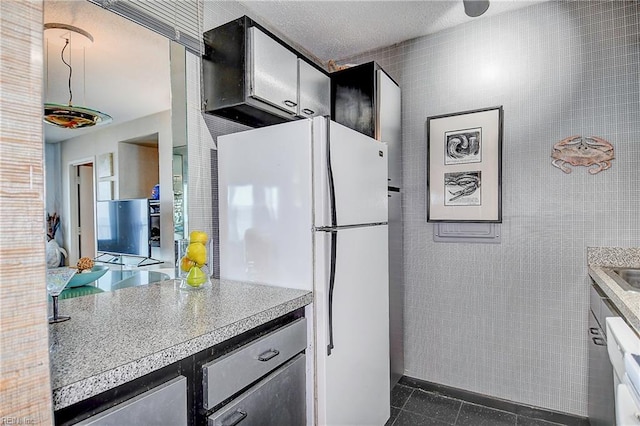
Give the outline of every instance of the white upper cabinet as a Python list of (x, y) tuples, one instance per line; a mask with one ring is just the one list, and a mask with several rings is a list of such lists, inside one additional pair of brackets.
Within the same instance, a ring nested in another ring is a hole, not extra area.
[(250, 96), (259, 99), (294, 115), (298, 112), (297, 84), (298, 70), (298, 59), (296, 55), (256, 27), (249, 28), (250, 36), (250, 52), (251, 62), (250, 66), (251, 72), (250, 78), (251, 82)]
[(330, 115), (330, 98), (331, 82), (330, 77), (306, 62), (298, 58), (299, 98), (299, 106), (298, 115), (305, 117), (312, 117), (317, 116)]
[(203, 112), (222, 117), (253, 127), (267, 126), (297, 119), (330, 114), (331, 80), (328, 74), (302, 54), (246, 16), (244, 16), (203, 33), (204, 49), (202, 57), (202, 98)]

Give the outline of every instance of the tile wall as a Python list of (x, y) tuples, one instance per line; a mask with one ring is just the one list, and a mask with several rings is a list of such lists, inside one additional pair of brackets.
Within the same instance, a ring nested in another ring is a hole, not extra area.
[[(637, 175), (640, 163), (640, 3), (636, 1), (578, 2), (547, 2), (494, 17), (483, 18), (441, 32), (340, 61), (354, 64), (376, 59), (399, 83), (403, 92), (403, 159), (405, 246), (405, 375), (514, 401), (578, 415), (587, 415), (587, 325), (588, 291), (586, 248), (590, 246), (640, 246), (640, 189)], [(502, 244), (498, 245), (434, 243), (432, 224), (426, 222), (426, 120), (429, 116), (498, 105), (504, 105), (503, 192)], [(570, 135), (599, 136), (614, 144), (616, 158), (611, 169), (592, 176), (581, 166), (568, 175), (550, 165), (552, 145)]]

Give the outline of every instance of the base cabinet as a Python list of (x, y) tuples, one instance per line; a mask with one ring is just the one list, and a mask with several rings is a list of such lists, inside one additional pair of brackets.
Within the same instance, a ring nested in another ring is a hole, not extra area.
[(265, 426), (304, 425), (306, 421), (305, 398), (305, 354), (300, 354), (273, 372), (226, 405), (208, 417), (208, 426), (230, 426), (242, 422), (242, 426)]
[(129, 424), (146, 425), (186, 426), (188, 421), (187, 398), (187, 377), (179, 376), (140, 395), (117, 405), (106, 411), (75, 424), (79, 426), (119, 426)]
[(300, 425), (306, 423), (306, 323), (304, 307), (153, 372), (112, 389), (54, 412), (55, 425), (72, 425), (113, 426), (134, 425), (202, 426), (212, 424), (229, 426), (242, 421), (242, 425)]

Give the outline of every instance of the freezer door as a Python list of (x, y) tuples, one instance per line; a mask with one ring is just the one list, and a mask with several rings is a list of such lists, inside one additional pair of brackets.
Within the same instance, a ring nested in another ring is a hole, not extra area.
[[(381, 225), (344, 229), (334, 232), (316, 232), (316, 326), (318, 425), (384, 425), (390, 414), (389, 325), (388, 268), (388, 226)], [(331, 293), (331, 241), (335, 237), (335, 278)], [(329, 356), (328, 347), (332, 340), (333, 347)]]
[(313, 277), (311, 137), (311, 120), (301, 120), (218, 137), (218, 160), (220, 239), (220, 278), (256, 282), (285, 287), (313, 290)]
[[(388, 215), (387, 206), (387, 145), (323, 117), (318, 117), (313, 120), (315, 225), (317, 227), (387, 222)], [(335, 207), (336, 224), (332, 220), (332, 211)]]

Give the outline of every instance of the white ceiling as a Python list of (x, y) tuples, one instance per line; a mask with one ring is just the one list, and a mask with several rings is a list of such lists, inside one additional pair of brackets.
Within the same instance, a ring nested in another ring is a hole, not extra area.
[(289, 38), (324, 62), (332, 59), (338, 61), (353, 55), (429, 34), (467, 22), (539, 3), (545, 0), (491, 0), (489, 8), (485, 14), (478, 18), (471, 18), (465, 15), (462, 0), (428, 0), (416, 1), (394, 0), (371, 1), (273, 0), (239, 0), (242, 4), (262, 18)]
[[(170, 109), (169, 43), (167, 39), (86, 1), (76, 0), (45, 0), (44, 5), (44, 22), (69, 24), (87, 30), (94, 38), (93, 44), (84, 50), (72, 47), (73, 85), (73, 104), (99, 110), (112, 116), (114, 125)], [(492, 0), (488, 12), (478, 18), (470, 18), (465, 15), (462, 0), (388, 1), (261, 0), (240, 0), (252, 17), (281, 33), (324, 63), (331, 59), (338, 60), (377, 48), (387, 46), (461, 24), (541, 2), (543, 0)], [(64, 43), (50, 38), (45, 30), (45, 102), (66, 104), (70, 100), (67, 87), (68, 70), (59, 57)], [(93, 131), (101, 127), (73, 130), (56, 128), (45, 123), (45, 142), (57, 142)]]

